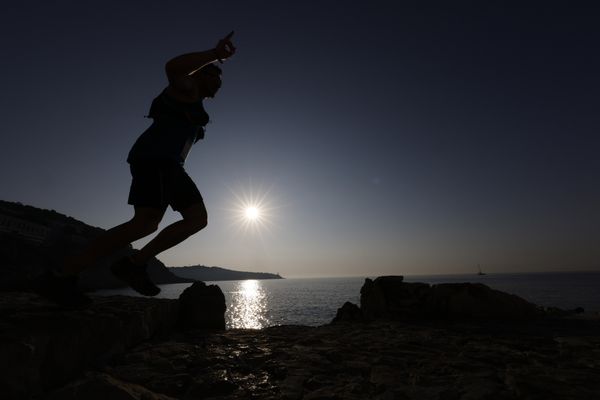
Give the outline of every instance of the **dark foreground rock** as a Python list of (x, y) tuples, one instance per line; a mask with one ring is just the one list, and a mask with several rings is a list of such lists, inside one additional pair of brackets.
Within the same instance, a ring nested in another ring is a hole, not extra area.
[[(437, 400), (499, 399), (600, 399), (600, 320), (597, 315), (569, 314), (535, 315), (535, 318), (365, 318), (364, 309), (349, 303), (341, 309), (347, 320), (318, 327), (280, 326), (261, 330), (199, 330), (188, 324), (184, 330), (176, 329), (178, 320), (189, 319), (220, 324), (220, 320), (192, 315), (201, 313), (204, 307), (183, 307), (193, 314), (184, 317), (180, 301), (122, 297), (97, 298), (93, 308), (82, 311), (62, 311), (43, 302), (36, 295), (14, 293), (0, 298), (0, 391), (2, 399), (437, 399)], [(190, 289), (188, 299), (194, 305), (215, 290), (198, 283)], [(398, 304), (394, 295), (400, 279), (382, 280), (385, 293), (391, 296), (393, 308)], [(221, 310), (220, 296), (214, 296), (206, 304)], [(379, 303), (389, 308), (389, 296)]]
[(80, 369), (104, 362), (134, 345), (152, 337), (169, 333), (176, 322), (178, 305), (176, 300), (159, 300), (118, 296), (102, 298), (97, 296), (93, 308), (79, 311), (67, 311), (51, 305), (36, 295), (27, 293), (0, 293), (0, 361), (1, 369), (0, 382), (3, 394), (8, 394), (9, 398), (25, 398), (47, 388), (62, 384), (82, 373)]
[[(539, 307), (517, 296), (499, 291), (482, 284), (468, 283), (452, 283), (432, 285), (425, 283), (404, 283), (402, 275), (379, 277), (374, 280), (366, 279), (361, 291), (360, 308), (362, 314), (361, 318), (369, 320), (382, 319), (413, 320), (418, 319), (425, 320), (438, 319), (453, 320), (460, 319), (467, 320), (471, 319), (488, 320), (528, 320), (544, 316), (545, 312)], [(337, 320), (357, 320), (357, 315), (338, 315)]]
[(180, 315), (179, 316), (179, 325), (181, 329), (208, 328), (225, 330), (225, 316), (226, 307), (224, 295), (219, 287), (215, 285), (207, 285), (202, 282), (195, 282), (189, 287), (185, 289), (179, 298)]
[[(87, 376), (55, 393), (53, 399), (102, 399), (101, 393), (123, 392), (130, 386), (138, 391), (120, 399), (357, 399), (458, 399), (592, 399), (600, 397), (600, 322), (580, 319), (555, 319), (532, 322), (492, 323), (411, 323), (377, 321), (361, 324), (332, 324), (319, 327), (285, 326), (256, 330), (232, 330), (208, 334), (204, 331), (187, 331), (162, 342), (149, 342), (139, 345), (104, 368), (89, 372)], [(79, 394), (74, 388), (99, 387), (96, 397)]]
[[(0, 292), (0, 399), (24, 399), (36, 396), (62, 385), (79, 376), (87, 369), (100, 367), (132, 347), (150, 339), (167, 339), (179, 325), (179, 321), (185, 320), (194, 321), (195, 329), (224, 329), (225, 299), (218, 286), (198, 282), (186, 290), (187, 297), (194, 300), (195, 307), (191, 307), (188, 301), (121, 296), (95, 297), (93, 306), (83, 310), (64, 310), (31, 293)], [(97, 379), (84, 387), (111, 386), (111, 379)], [(85, 393), (88, 389), (78, 389), (77, 393)]]

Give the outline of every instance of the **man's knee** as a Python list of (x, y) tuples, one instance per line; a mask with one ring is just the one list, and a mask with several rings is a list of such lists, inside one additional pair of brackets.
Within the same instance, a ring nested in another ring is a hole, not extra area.
[(196, 215), (188, 216), (184, 219), (189, 223), (191, 230), (195, 231), (194, 232), (194, 233), (199, 231), (203, 229), (207, 226), (208, 222), (207, 214), (205, 213), (201, 213)]
[(207, 226), (208, 222), (208, 218), (206, 209), (203, 204), (199, 203), (193, 205), (181, 212), (181, 213), (188, 225), (190, 229), (192, 234), (197, 232), (201, 230)]
[(158, 230), (158, 226), (160, 221), (144, 219), (139, 219), (135, 220), (134, 218), (133, 222), (135, 225), (138, 231), (147, 235), (148, 235), (157, 231)]
[(162, 216), (154, 215), (137, 215), (132, 219), (131, 223), (133, 223), (137, 230), (144, 234), (148, 235), (157, 231), (159, 224), (162, 220)]

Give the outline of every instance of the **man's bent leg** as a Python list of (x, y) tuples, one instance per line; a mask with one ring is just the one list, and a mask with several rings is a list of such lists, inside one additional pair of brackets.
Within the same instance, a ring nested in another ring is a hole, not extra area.
[(83, 252), (66, 260), (61, 272), (65, 275), (76, 275), (88, 266), (95, 264), (100, 257), (108, 255), (117, 250), (156, 231), (158, 226), (166, 210), (146, 207), (136, 207), (134, 217), (129, 221), (120, 225), (110, 229), (91, 243)]
[(164, 228), (153, 240), (148, 243), (137, 253), (131, 258), (136, 264), (141, 265), (147, 263), (150, 259), (163, 251), (175, 246), (202, 229), (207, 225), (207, 213), (203, 203), (197, 203), (181, 211), (183, 219)]

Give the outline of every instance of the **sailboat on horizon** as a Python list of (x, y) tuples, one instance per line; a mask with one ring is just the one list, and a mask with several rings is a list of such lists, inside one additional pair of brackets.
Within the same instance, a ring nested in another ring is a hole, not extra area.
[(477, 275), (485, 275), (487, 274), (483, 272), (479, 263), (478, 265), (477, 263), (478, 271)]

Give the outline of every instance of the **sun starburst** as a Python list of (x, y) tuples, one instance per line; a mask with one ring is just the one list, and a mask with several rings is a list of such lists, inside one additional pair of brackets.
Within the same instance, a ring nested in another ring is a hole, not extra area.
[(275, 215), (275, 207), (269, 199), (270, 190), (254, 189), (242, 189), (234, 190), (230, 188), (233, 198), (229, 210), (232, 217), (232, 224), (244, 232), (260, 232), (265, 229), (269, 230), (273, 224)]

